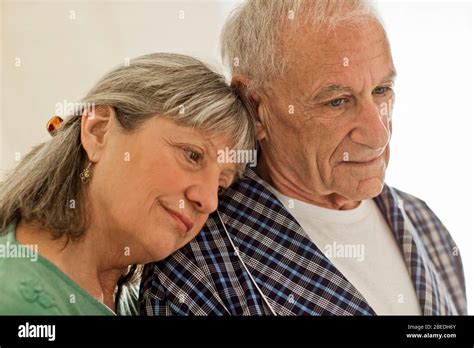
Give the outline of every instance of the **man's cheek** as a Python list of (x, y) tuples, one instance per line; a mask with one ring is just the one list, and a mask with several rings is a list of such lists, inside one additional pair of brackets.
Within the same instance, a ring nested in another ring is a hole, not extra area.
[(387, 168), (389, 163), (390, 157), (390, 148), (388, 145), (385, 151), (385, 168)]

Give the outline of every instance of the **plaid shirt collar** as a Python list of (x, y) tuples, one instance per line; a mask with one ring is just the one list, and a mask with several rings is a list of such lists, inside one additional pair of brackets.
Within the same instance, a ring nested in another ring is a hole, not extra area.
[[(244, 262), (255, 280), (275, 311), (280, 314), (302, 314), (323, 315), (327, 314), (346, 315), (375, 315), (374, 311), (359, 292), (308, 237), (301, 227), (268, 188), (268, 184), (261, 179), (255, 172), (249, 169), (246, 173), (247, 180), (243, 180), (236, 192), (225, 197), (219, 207), (220, 214)], [(392, 188), (385, 185), (381, 193), (374, 199), (394, 234), (402, 253), (413, 282), (423, 315), (450, 314), (450, 308), (455, 308), (449, 296), (442, 292), (441, 281), (426, 252), (422, 241), (403, 209), (403, 201)], [(317, 296), (308, 294), (310, 288)]]

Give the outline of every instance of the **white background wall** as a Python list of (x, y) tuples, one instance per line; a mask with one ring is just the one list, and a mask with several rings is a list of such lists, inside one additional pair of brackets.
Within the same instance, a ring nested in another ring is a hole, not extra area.
[[(74, 102), (81, 98), (104, 73), (125, 60), (150, 52), (165, 51), (190, 54), (218, 64), (217, 43), (223, 19), (219, 4), (212, 1), (76, 1), (10, 1), (0, 0), (2, 26), (1, 47), (2, 69), (1, 92), (2, 96), (0, 137), (2, 146), (0, 174), (15, 164), (16, 153), (23, 154), (34, 144), (49, 137), (44, 125), (55, 112), (57, 103)], [(15, 66), (16, 58), (20, 59), (21, 66)]]
[(473, 61), (472, 2), (405, 2), (384, 1), (379, 3), (379, 10), (388, 32), (398, 76), (396, 83), (396, 99), (393, 120), (393, 135), (391, 143), (391, 159), (387, 175), (387, 183), (423, 199), (438, 216), (450, 232), (460, 249), (467, 279), (469, 313), (474, 315), (474, 245), (473, 164), (474, 160), (473, 141)]
[[(0, 103), (0, 177), (15, 164), (15, 155), (22, 155), (33, 145), (49, 137), (45, 129), (45, 123), (54, 113), (58, 102), (78, 100), (104, 72), (128, 58), (155, 51), (166, 51), (190, 54), (218, 65), (218, 39), (222, 23), (238, 1), (10, 1), (0, 0), (0, 74), (1, 78)], [(378, 6), (387, 28), (398, 73), (391, 156), (387, 179), (389, 184), (424, 199), (438, 215), (450, 231), (461, 249), (466, 273), (470, 314), (474, 313), (474, 228), (473, 139), (473, 59), (472, 2), (417, 2), (379, 1)], [(20, 58), (21, 66), (15, 66), (15, 58)]]

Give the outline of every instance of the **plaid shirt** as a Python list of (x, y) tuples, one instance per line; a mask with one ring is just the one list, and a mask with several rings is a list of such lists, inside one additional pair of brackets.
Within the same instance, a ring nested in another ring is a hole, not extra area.
[[(144, 271), (140, 294), (140, 311), (142, 315), (270, 315), (273, 311), (279, 315), (372, 315), (376, 314), (360, 292), (355, 288), (308, 237), (299, 224), (272, 193), (265, 182), (248, 168), (243, 179), (232, 186), (220, 200), (218, 209), (221, 219), (216, 212), (210, 216), (204, 228), (194, 240), (163, 261), (147, 265)], [(374, 199), (395, 236), (409, 271), (423, 315), (454, 315), (467, 313), (464, 276), (459, 252), (449, 233), (440, 221), (423, 201), (385, 185), (381, 194)]]

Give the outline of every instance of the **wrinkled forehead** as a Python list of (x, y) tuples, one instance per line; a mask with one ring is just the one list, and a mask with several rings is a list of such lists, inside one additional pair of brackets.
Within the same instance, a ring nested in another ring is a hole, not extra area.
[(394, 70), (390, 48), (384, 29), (374, 18), (363, 18), (353, 23), (345, 22), (339, 23), (333, 28), (324, 27), (315, 28), (308, 24), (293, 31), (287, 30), (282, 37), (282, 53), (286, 59), (285, 72), (287, 76), (292, 76), (301, 80), (302, 77), (313, 80), (320, 79), (327, 75), (341, 74), (346, 75), (368, 70), (380, 70), (380, 74), (386, 74), (389, 70)]

